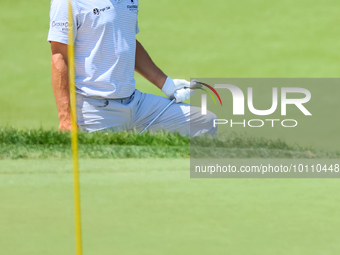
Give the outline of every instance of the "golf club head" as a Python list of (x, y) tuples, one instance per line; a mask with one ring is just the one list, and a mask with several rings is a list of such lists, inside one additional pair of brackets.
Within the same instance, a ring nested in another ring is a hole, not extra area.
[(218, 98), (221, 105), (222, 107), (222, 101), (219, 95), (215, 89), (211, 86), (210, 85), (196, 80), (192, 80), (190, 83), (190, 89), (200, 89), (204, 91), (211, 96), (215, 103), (216, 105), (216, 102), (213, 95), (207, 90), (203, 87), (203, 85), (212, 91), (217, 97)]
[(198, 82), (200, 81), (195, 80), (191, 80), (190, 83), (190, 87), (185, 87), (187, 88), (194, 89), (198, 89), (202, 88), (202, 83)]

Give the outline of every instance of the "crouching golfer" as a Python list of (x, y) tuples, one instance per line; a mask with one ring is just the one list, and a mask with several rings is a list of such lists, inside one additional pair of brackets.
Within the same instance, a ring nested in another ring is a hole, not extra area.
[[(209, 111), (207, 115), (201, 115), (200, 109), (181, 102), (190, 97), (192, 90), (184, 88), (191, 86), (187, 80), (172, 79), (166, 75), (155, 65), (142, 45), (136, 39), (136, 35), (139, 31), (137, 18), (138, 14), (138, 0), (100, 0), (96, 1), (84, 0), (73, 0), (73, 17), (77, 103), (77, 121), (79, 128), (90, 132), (97, 131), (104, 131), (143, 130), (162, 110), (170, 102), (169, 98), (176, 98), (176, 103), (166, 110), (150, 127), (149, 131), (166, 130), (172, 132), (178, 132), (184, 136), (195, 136), (203, 134), (215, 134), (217, 129), (213, 127), (213, 120), (217, 117)], [(67, 0), (51, 0), (50, 27), (47, 40), (51, 43), (52, 59), (52, 84), (57, 106), (60, 121), (59, 130), (71, 130), (70, 103), (68, 77), (68, 59), (67, 55), (68, 33), (69, 32)], [(150, 94), (143, 93), (135, 89), (134, 70), (139, 73), (164, 92), (167, 98)]]

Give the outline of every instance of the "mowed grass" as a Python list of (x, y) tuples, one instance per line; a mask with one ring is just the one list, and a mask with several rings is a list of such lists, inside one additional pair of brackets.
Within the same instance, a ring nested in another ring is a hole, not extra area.
[[(339, 179), (223, 179), (207, 180), (189, 178), (189, 160), (181, 159), (131, 159), (129, 160), (80, 160), (84, 254), (146, 254), (259, 254), (263, 255), (282, 254), (300, 255), (305, 254), (340, 254), (339, 234), (340, 221), (338, 215), (340, 200), (338, 195), (339, 187)], [(2, 160), (0, 166), (0, 226), (0, 245), (2, 254), (23, 254), (27, 255), (54, 254), (74, 254), (73, 192), (72, 187), (71, 160)]]
[[(324, 179), (189, 179), (189, 159), (85, 159), (80, 160), (84, 254), (252, 254), (312, 254), (339, 254), (339, 180)], [(272, 1), (266, 0), (224, 1), (162, 0), (158, 1), (144, 0), (140, 2), (139, 24), (141, 32), (137, 37), (164, 72), (173, 78), (214, 77), (338, 77), (340, 53), (338, 49), (340, 17), (338, 13), (340, 2), (336, 0), (313, 1), (301, 0)], [(43, 160), (0, 160), (0, 254), (17, 255), (74, 254), (74, 226), (73, 215), (72, 164), (70, 160), (47, 159)], [(0, 46), (2, 50), (0, 57), (0, 126), (10, 125), (19, 128), (58, 128), (58, 119), (50, 79), (50, 56), (49, 45), (46, 41), (49, 19), (49, 1), (1, 0), (3, 13), (0, 17)], [(162, 94), (159, 90), (136, 74), (137, 88), (144, 92)], [(338, 93), (329, 93), (329, 100), (338, 100)]]

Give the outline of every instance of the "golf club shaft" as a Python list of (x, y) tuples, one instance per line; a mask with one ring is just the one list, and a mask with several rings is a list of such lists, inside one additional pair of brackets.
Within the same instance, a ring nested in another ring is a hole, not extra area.
[(173, 99), (158, 115), (150, 122), (140, 134), (141, 134), (149, 128), (162, 114), (177, 100), (175, 99)]

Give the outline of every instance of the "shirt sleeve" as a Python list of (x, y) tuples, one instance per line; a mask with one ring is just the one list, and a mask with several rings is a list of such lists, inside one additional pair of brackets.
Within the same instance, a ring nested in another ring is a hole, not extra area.
[[(48, 36), (47, 40), (50, 41), (54, 41), (66, 44), (68, 44), (68, 29), (70, 29), (70, 25), (68, 19), (68, 1), (66, 0), (52, 0), (51, 2), (50, 13), (50, 20)], [(75, 8), (73, 3), (73, 20), (74, 40), (75, 40), (77, 32), (77, 9)]]

